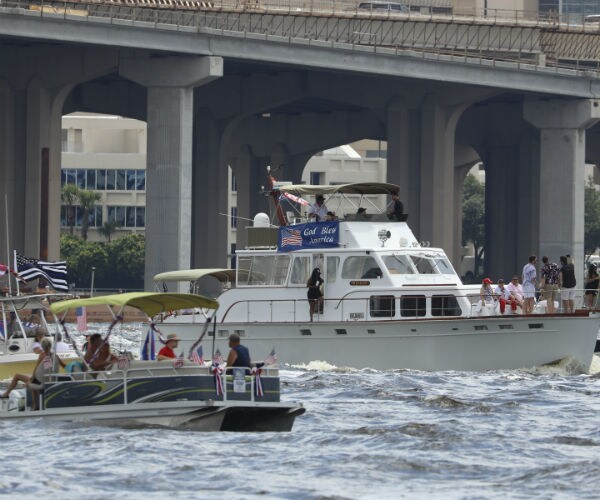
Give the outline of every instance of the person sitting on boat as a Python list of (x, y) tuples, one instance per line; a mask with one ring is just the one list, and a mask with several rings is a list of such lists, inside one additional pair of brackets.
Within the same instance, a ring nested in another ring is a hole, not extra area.
[(315, 306), (319, 303), (319, 310), (321, 310), (323, 305), (323, 295), (319, 287), (325, 282), (321, 277), (320, 270), (319, 268), (315, 268), (312, 273), (307, 283), (308, 290), (307, 297), (309, 302), (310, 318), (311, 323), (313, 321), (313, 317), (315, 310)]
[(112, 363), (118, 361), (117, 357), (112, 354), (110, 348), (108, 341), (103, 340), (101, 335), (96, 333), (90, 336), (88, 348), (84, 356), (85, 361), (92, 371), (101, 371), (107, 369)]
[(64, 353), (71, 352), (72, 350), (71, 346), (63, 341), (62, 339), (62, 335), (59, 333), (56, 334), (56, 339), (54, 351), (57, 353)]
[(362, 207), (359, 207), (357, 211), (356, 216), (357, 220), (369, 219), (370, 217), (367, 213), (366, 208)]
[(488, 309), (483, 309), (486, 307), (493, 307), (497, 299), (496, 295), (492, 287), (492, 280), (489, 278), (484, 278), (480, 290), (480, 300), (477, 308), (477, 312), (484, 312), (488, 313), (491, 311)]
[(176, 358), (177, 356), (174, 350), (178, 345), (179, 339), (176, 334), (172, 333), (167, 335), (167, 339), (164, 347), (162, 347), (157, 356), (157, 361), (167, 360), (171, 360)]
[(326, 220), (329, 221), (334, 221), (338, 220), (338, 218), (335, 214), (335, 212), (328, 211), (327, 213)]
[(392, 202), (390, 211), (388, 213), (388, 217), (390, 220), (405, 221), (407, 216), (404, 214), (403, 205), (399, 197), (399, 193), (395, 191), (391, 193)]
[(513, 276), (511, 281), (506, 287), (506, 288), (514, 299), (516, 303), (516, 305), (522, 309), (523, 305), (524, 294), (522, 286), (519, 282), (519, 276)]
[(240, 344), (240, 336), (236, 333), (232, 333), (228, 339), (228, 344), (230, 348), (226, 364), (228, 368), (235, 367), (250, 367), (251, 361), (248, 348)]
[(315, 218), (316, 223), (317, 222), (326, 220), (328, 210), (324, 202), (324, 196), (320, 194), (315, 197), (315, 204), (310, 205), (308, 208), (308, 218)]
[[(39, 397), (39, 391), (43, 386), (45, 373), (48, 369), (47, 367), (48, 363), (43, 362), (47, 359), (51, 357), (51, 348), (52, 344), (49, 339), (43, 339), (41, 342), (41, 351), (39, 355), (32, 375), (16, 374), (7, 388), (0, 398), (8, 398), (10, 394), (15, 388), (19, 382), (23, 382), (32, 393), (32, 409), (37, 411), (37, 405)], [(50, 368), (52, 365), (50, 362)]]
[(46, 329), (42, 327), (38, 326), (35, 330), (34, 339), (35, 339), (31, 347), (31, 352), (37, 354), (41, 354), (43, 350), (41, 343), (47, 333)]
[(516, 300), (505, 285), (503, 278), (498, 279), (498, 284), (494, 292), (498, 298), (500, 306), (500, 311), (503, 315), (505, 312), (507, 302), (510, 303), (511, 310), (514, 312), (517, 308)]

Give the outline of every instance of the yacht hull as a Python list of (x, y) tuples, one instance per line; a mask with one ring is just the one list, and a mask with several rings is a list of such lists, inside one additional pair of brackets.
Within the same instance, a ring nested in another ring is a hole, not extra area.
[[(295, 365), (320, 360), (339, 366), (362, 368), (473, 371), (515, 369), (532, 367), (570, 358), (576, 370), (587, 372), (592, 359), (600, 318), (586, 315), (581, 314), (553, 316), (548, 315), (491, 317), (364, 322), (266, 323), (218, 323), (214, 348), (227, 353), (227, 336), (235, 331), (242, 336), (242, 343), (249, 347), (253, 360), (258, 361), (275, 347), (279, 362)], [(169, 332), (174, 332), (184, 340), (183, 345), (186, 349), (198, 336), (198, 324), (170, 321), (168, 325)]]

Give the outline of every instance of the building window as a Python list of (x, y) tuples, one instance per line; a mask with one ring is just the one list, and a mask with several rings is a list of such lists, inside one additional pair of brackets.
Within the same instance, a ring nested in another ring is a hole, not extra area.
[(136, 189), (136, 171), (134, 170), (127, 170), (126, 173), (126, 189), (132, 191)]
[(68, 130), (66, 129), (62, 129), (61, 132), (61, 151), (64, 152), (68, 152)]
[(125, 207), (121, 206), (108, 206), (108, 220), (116, 223), (118, 227), (125, 227)]
[(237, 229), (237, 207), (231, 207), (230, 227), (233, 229)]
[(310, 175), (310, 184), (313, 185), (319, 185), (323, 182), (324, 178), (324, 173), (320, 172), (311, 172)]
[(115, 190), (115, 171), (113, 170), (107, 170), (106, 173), (106, 190)]
[(106, 188), (106, 171), (104, 170), (97, 170), (96, 173), (96, 188), (99, 190), (105, 190)]
[(115, 188), (118, 190), (126, 190), (126, 171), (120, 169), (115, 171), (116, 177), (116, 181)]
[(136, 207), (136, 227), (139, 228), (144, 228), (145, 226), (145, 207)]
[(145, 181), (145, 170), (136, 170), (136, 190), (141, 191), (145, 191), (145, 186), (146, 188)]

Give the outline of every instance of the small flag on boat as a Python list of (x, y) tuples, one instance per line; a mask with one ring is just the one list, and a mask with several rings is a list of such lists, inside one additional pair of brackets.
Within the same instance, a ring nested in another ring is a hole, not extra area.
[(183, 350), (180, 355), (174, 360), (173, 364), (174, 368), (181, 368), (184, 364), (184, 355)]
[(191, 361), (195, 362), (196, 363), (200, 366), (204, 366), (203, 349), (201, 345), (191, 353)]
[(67, 275), (67, 266), (65, 261), (51, 262), (43, 261), (36, 259), (26, 257), (15, 252), (15, 268), (19, 277), (26, 282), (34, 279), (41, 278), (45, 279), (55, 290), (60, 291), (68, 292)]
[(213, 357), (213, 364), (219, 365), (223, 364), (224, 360), (222, 355), (219, 349), (218, 348)]
[(294, 246), (301, 245), (303, 240), (302, 241), (302, 236), (299, 230), (291, 229), (284, 227), (280, 227), (281, 235), (281, 247), (290, 246)]
[(266, 357), (264, 361), (264, 365), (266, 366), (275, 364), (277, 361), (277, 357), (274, 349), (272, 349), (271, 353)]
[(117, 359), (117, 363), (118, 369), (123, 370), (128, 370), (130, 366), (130, 362), (129, 357), (125, 354), (120, 354)]
[(143, 344), (140, 356), (141, 359), (146, 361), (151, 360), (155, 360), (156, 358), (154, 331), (154, 330), (151, 324)]
[(8, 271), (9, 270), (8, 266), (1, 264), (0, 265), (0, 276), (1, 276), (5, 275)]
[(290, 193), (285, 192), (280, 195), (279, 200), (283, 202), (286, 198), (287, 199), (293, 202), (298, 203), (304, 206), (308, 206), (309, 205), (308, 201), (300, 197), (294, 195)]
[(6, 336), (5, 333), (4, 326), (3, 322), (0, 322), (0, 339), (5, 340)]
[(87, 314), (86, 307), (77, 307), (76, 309), (77, 327), (77, 331), (82, 332), (88, 331), (87, 330)]

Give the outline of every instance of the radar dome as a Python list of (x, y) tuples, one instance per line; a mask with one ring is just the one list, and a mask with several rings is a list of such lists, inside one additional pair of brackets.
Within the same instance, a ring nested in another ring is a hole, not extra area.
[(253, 227), (270, 227), (270, 221), (269, 216), (265, 213), (258, 213), (254, 216), (253, 223)]

